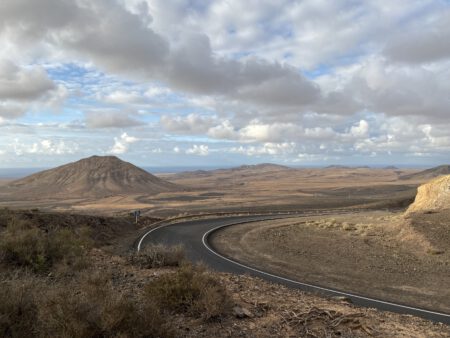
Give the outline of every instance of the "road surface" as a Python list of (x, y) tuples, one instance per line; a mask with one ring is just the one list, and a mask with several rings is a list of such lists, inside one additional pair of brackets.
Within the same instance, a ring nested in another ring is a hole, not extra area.
[(372, 298), (365, 296), (309, 284), (272, 274), (243, 264), (223, 256), (209, 244), (208, 237), (216, 230), (228, 226), (242, 223), (288, 217), (293, 215), (266, 215), (264, 216), (238, 216), (209, 219), (184, 220), (174, 224), (161, 225), (143, 234), (136, 242), (137, 251), (149, 244), (183, 245), (188, 259), (194, 262), (202, 262), (212, 269), (217, 271), (238, 274), (249, 274), (273, 282), (279, 283), (289, 287), (296, 288), (309, 292), (319, 293), (325, 296), (344, 296), (351, 300), (352, 304), (405, 314), (410, 314), (438, 322), (450, 324), (450, 315), (429, 309), (423, 309), (410, 306)]

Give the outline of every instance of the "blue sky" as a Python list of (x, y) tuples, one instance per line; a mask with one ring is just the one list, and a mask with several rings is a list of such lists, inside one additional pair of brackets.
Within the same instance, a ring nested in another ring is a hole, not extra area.
[(75, 0), (3, 0), (0, 7), (0, 167), (49, 167), (93, 155), (115, 155), (142, 166), (224, 166), (268, 162), (300, 166), (336, 164), (426, 166), (448, 163), (450, 144), (450, 7), (449, 1), (246, 1), (230, 0), (226, 1), (98, 0), (90, 2)]

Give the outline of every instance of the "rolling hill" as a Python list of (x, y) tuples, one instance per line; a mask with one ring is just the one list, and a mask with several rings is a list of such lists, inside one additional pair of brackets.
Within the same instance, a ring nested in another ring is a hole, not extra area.
[(93, 156), (52, 169), (46, 170), (12, 182), (7, 187), (13, 195), (24, 199), (41, 197), (48, 198), (56, 197), (71, 198), (97, 198), (122, 194), (155, 194), (163, 192), (179, 190), (181, 188), (175, 184), (165, 181), (130, 163), (121, 160), (114, 156)]
[(450, 174), (450, 165), (443, 165), (439, 166), (424, 170), (416, 173), (405, 175), (400, 176), (400, 179), (405, 180), (428, 180), (441, 176)]
[(203, 170), (189, 171), (176, 174), (171, 177), (173, 179), (185, 179), (207, 177), (219, 175), (242, 175), (246, 176), (261, 175), (274, 172), (278, 172), (291, 171), (296, 169), (285, 166), (271, 163), (261, 163), (263, 164), (249, 165), (244, 165), (236, 167), (223, 169), (207, 170), (209, 171)]

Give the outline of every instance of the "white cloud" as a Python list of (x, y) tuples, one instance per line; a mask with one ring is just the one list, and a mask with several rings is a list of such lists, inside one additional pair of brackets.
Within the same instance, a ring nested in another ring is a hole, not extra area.
[(404, 29), (394, 35), (392, 39), (388, 40), (384, 53), (394, 61), (410, 63), (414, 64), (434, 62), (450, 58), (450, 44), (445, 42), (450, 41), (450, 9), (443, 7), (441, 11), (428, 15), (427, 19), (419, 22), (413, 22), (408, 29)]
[(189, 154), (201, 156), (207, 156), (209, 153), (209, 147), (206, 145), (195, 145), (195, 143), (192, 147), (186, 150), (186, 154)]
[(19, 156), (26, 154), (58, 155), (73, 154), (79, 150), (79, 147), (77, 143), (72, 142), (68, 144), (62, 140), (58, 140), (44, 139), (34, 143), (30, 144), (21, 143), (18, 139), (15, 139), (13, 145), (14, 153)]
[(220, 124), (216, 126), (212, 127), (207, 131), (207, 135), (213, 138), (220, 139), (226, 139), (231, 140), (239, 138), (238, 134), (233, 126), (229, 120), (225, 120)]
[(231, 153), (235, 153), (242, 154), (249, 156), (268, 155), (281, 155), (292, 154), (296, 148), (296, 144), (293, 142), (276, 143), (268, 142), (260, 146), (245, 146), (234, 147), (229, 150)]
[(17, 118), (23, 116), (28, 110), (38, 106), (42, 107), (46, 106), (50, 108), (58, 106), (63, 102), (67, 94), (66, 88), (60, 85), (56, 85), (48, 76), (45, 70), (41, 66), (23, 67), (19, 67), (11, 61), (4, 58), (2, 59), (0, 54), (0, 117), (11, 119)]
[(122, 154), (127, 152), (128, 151), (131, 144), (137, 142), (139, 139), (135, 137), (131, 136), (130, 136), (125, 132), (124, 131), (119, 138), (117, 137), (114, 138), (114, 144), (110, 150), (109, 149), (109, 153), (116, 154)]
[(257, 120), (252, 120), (250, 124), (239, 130), (240, 138), (244, 140), (263, 141), (275, 142), (277, 141), (296, 138), (298, 134), (302, 129), (298, 126), (292, 123), (270, 123), (272, 124), (262, 123)]
[(140, 103), (144, 103), (145, 101), (143, 96), (139, 92), (133, 91), (116, 90), (106, 95), (103, 99), (105, 102), (112, 103), (127, 104)]
[[(62, 138), (67, 147), (72, 139), (82, 140), (96, 132), (96, 140), (89, 151), (123, 153), (138, 139), (143, 141), (134, 146), (129, 157), (148, 151), (159, 157), (158, 148), (172, 154), (188, 152), (197, 155), (212, 152), (214, 156), (196, 161), (219, 159), (219, 148), (250, 156), (299, 158), (318, 161), (339, 156), (352, 160), (360, 155), (381, 157), (385, 154), (434, 154), (445, 159), (449, 151), (449, 127), (450, 57), (448, 44), (450, 29), (450, 7), (446, 2), (433, 0), (391, 1), (278, 1), (236, 0), (207, 2), (148, 0), (87, 1), (83, 0), (2, 0), (0, 4), (0, 136), (0, 145), (5, 146), (16, 136), (34, 152), (57, 152), (57, 144)], [(132, 128), (134, 137), (123, 134), (110, 143), (118, 128)], [(49, 139), (52, 134), (53, 145), (40, 142)], [(209, 142), (215, 142), (214, 150), (208, 149)], [(50, 125), (53, 120), (58, 121), (58, 127)], [(206, 145), (185, 146), (197, 142)]]
[(207, 132), (216, 122), (215, 117), (203, 116), (193, 113), (186, 116), (175, 116), (165, 115), (161, 116), (160, 123), (164, 129), (170, 132), (182, 134), (201, 134)]
[(29, 69), (19, 67), (10, 61), (5, 59), (0, 60), (0, 100), (27, 101), (33, 100), (39, 98), (49, 91), (55, 89), (55, 84), (48, 78), (47, 74), (43, 68), (37, 66)]
[(368, 134), (369, 129), (369, 125), (367, 121), (363, 120), (360, 120), (358, 124), (351, 127), (350, 130), (350, 135), (356, 137), (366, 137)]
[(85, 112), (85, 121), (88, 128), (122, 128), (143, 125), (143, 123), (135, 118), (136, 113), (130, 113), (123, 111), (109, 110), (93, 110)]

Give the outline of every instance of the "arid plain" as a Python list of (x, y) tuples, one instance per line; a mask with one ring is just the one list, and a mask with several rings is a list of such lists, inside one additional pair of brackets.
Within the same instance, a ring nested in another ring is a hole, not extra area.
[(208, 171), (198, 171), (175, 174), (160, 174), (158, 177), (175, 184), (175, 188), (168, 191), (146, 193), (131, 191), (126, 193), (108, 194), (101, 196), (90, 194), (79, 195), (70, 193), (60, 196), (44, 191), (33, 193), (23, 189), (12, 193), (4, 188), (0, 193), (0, 206), (32, 206), (50, 210), (69, 211), (87, 211), (103, 214), (114, 214), (139, 208), (144, 214), (163, 217), (186, 214), (229, 212), (279, 212), (312, 209), (343, 208), (349, 207), (362, 208), (405, 208), (414, 198), (417, 186), (428, 179), (409, 175), (419, 171), (412, 169), (395, 169), (351, 168), (334, 166), (326, 168), (308, 169), (297, 169), (271, 164), (258, 165)]
[[(63, 223), (76, 228), (84, 222), (102, 239), (101, 246), (115, 255), (122, 255), (129, 250), (138, 233), (158, 220), (193, 215), (197, 217), (213, 217), (219, 215), (288, 213), (290, 218), (237, 225), (217, 232), (212, 239), (213, 246), (222, 253), (243, 263), (283, 276), (318, 285), (443, 312), (450, 313), (449, 275), (450, 253), (447, 248), (450, 241), (448, 222), (450, 214), (447, 210), (417, 213), (405, 213), (406, 209), (413, 203), (419, 186), (433, 178), (450, 173), (447, 165), (428, 170), (334, 166), (323, 168), (292, 168), (271, 164), (263, 164), (216, 170), (161, 174), (157, 177), (114, 157), (93, 157), (83, 160), (17, 180), (3, 180), (0, 184), (0, 206), (12, 210), (33, 209), (20, 215), (46, 228), (46, 219)], [(443, 326), (437, 327), (425, 322), (409, 321), (395, 315), (386, 315), (387, 321), (404, 332), (398, 336), (416, 335), (420, 326), (421, 333), (437, 336), (448, 330)], [(390, 334), (395, 330), (382, 328), (381, 321), (372, 315), (367, 315), (367, 328), (359, 325), (358, 332), (370, 335), (373, 327)], [(128, 215), (135, 210), (141, 211), (145, 223), (134, 226)], [(259, 281), (249, 280), (252, 289), (262, 287)], [(342, 304), (334, 307), (344, 312), (351, 309)], [(419, 325), (405, 329), (414, 322)], [(263, 297), (258, 292), (252, 297)]]

